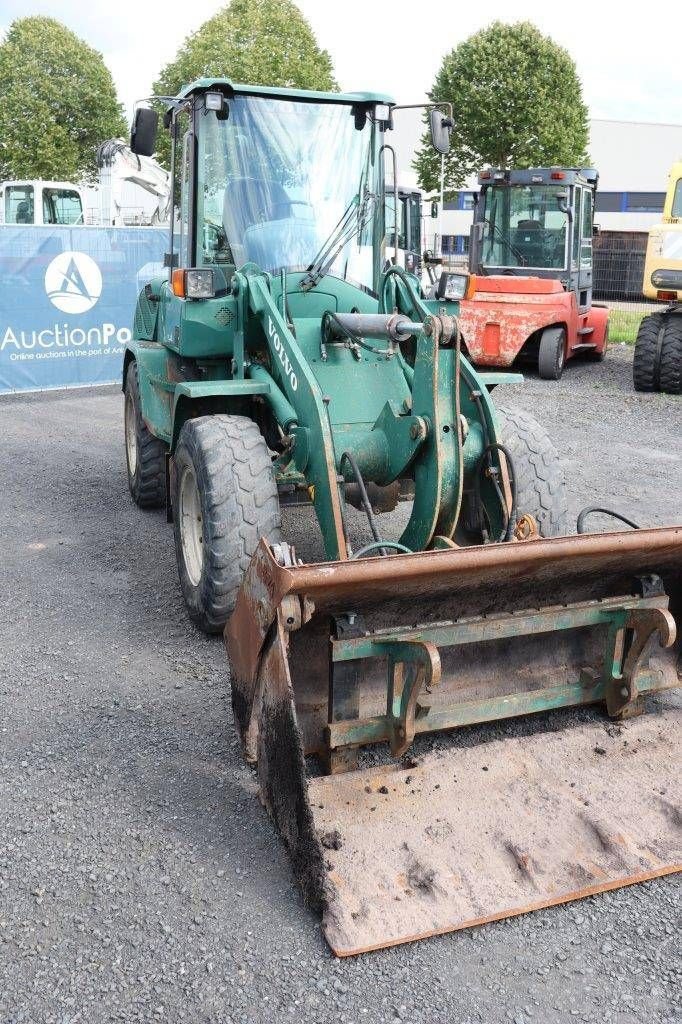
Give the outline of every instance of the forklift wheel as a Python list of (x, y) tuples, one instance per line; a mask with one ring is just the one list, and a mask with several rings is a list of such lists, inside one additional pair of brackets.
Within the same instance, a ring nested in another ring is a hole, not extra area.
[(124, 415), (124, 429), (128, 483), (131, 495), (138, 506), (143, 509), (160, 508), (165, 502), (165, 463), (166, 445), (151, 433), (142, 419), (137, 362), (133, 361), (129, 366), (126, 376)]
[(561, 378), (565, 364), (566, 333), (563, 327), (549, 327), (543, 331), (540, 342), (538, 358), (538, 367), (539, 375), (542, 379), (557, 380)]
[(173, 461), (172, 498), (176, 555), (182, 592), (190, 617), (205, 633), (221, 633), (234, 607), (243, 575), (261, 538), (276, 542), (281, 540), (279, 498), (269, 450), (256, 424), (249, 417), (221, 414), (187, 420), (181, 431)]

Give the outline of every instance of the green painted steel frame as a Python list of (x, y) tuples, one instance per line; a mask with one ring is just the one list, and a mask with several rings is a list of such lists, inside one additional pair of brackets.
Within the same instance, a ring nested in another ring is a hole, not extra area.
[[(627, 630), (637, 631), (639, 617), (644, 625), (646, 639), (664, 623), (668, 600), (664, 597), (643, 598), (624, 597), (428, 626), (354, 638), (331, 641), (330, 664), (388, 656), (387, 710), (385, 715), (330, 723), (326, 730), (326, 740), (331, 750), (387, 741), (396, 749), (396, 737), (406, 737), (564, 707), (605, 702), (610, 714), (620, 714), (635, 706), (639, 695), (661, 688), (659, 672), (633, 669), (633, 678), (625, 678), (626, 647), (623, 634)], [(419, 648), (436, 650), (444, 645), (448, 647), (597, 626), (608, 626), (603, 675), (599, 679), (584, 671), (577, 682), (535, 690), (449, 704), (434, 710), (415, 693), (425, 676), (412, 672), (405, 677), (404, 694), (395, 686), (395, 665), (401, 661), (408, 665), (424, 660)], [(652, 614), (662, 616), (651, 623), (647, 621)]]

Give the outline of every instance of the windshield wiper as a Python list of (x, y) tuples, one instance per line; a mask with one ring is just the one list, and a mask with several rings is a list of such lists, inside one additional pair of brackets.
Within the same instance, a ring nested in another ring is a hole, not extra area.
[(361, 233), (371, 216), (377, 196), (365, 189), (362, 197), (357, 193), (307, 269), (307, 273), (300, 286), (302, 291), (309, 291), (324, 277), (342, 250), (355, 235)]
[(498, 236), (502, 242), (506, 244), (512, 253), (520, 263), (521, 266), (527, 266), (527, 260), (523, 255), (503, 233), (499, 227), (488, 218), (484, 218), (484, 222), (489, 225)]

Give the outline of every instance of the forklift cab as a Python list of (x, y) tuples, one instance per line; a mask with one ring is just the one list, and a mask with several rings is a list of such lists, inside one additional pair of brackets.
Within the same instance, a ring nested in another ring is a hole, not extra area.
[(480, 192), (477, 202), (471, 238), (470, 263), (472, 272), (479, 275), (509, 275), (558, 279), (566, 290), (575, 293), (579, 311), (589, 308), (592, 300), (592, 250), (594, 198), (598, 180), (597, 170), (587, 168), (534, 168), (525, 170), (483, 170), (479, 176)]

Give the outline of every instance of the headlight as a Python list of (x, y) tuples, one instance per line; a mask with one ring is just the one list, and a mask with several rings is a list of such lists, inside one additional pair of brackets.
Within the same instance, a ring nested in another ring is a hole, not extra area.
[(473, 289), (473, 283), (474, 279), (468, 273), (456, 273), (444, 272), (441, 275), (437, 293), (437, 298), (448, 301), (456, 302), (471, 296)]
[(190, 269), (185, 272), (185, 293), (187, 298), (198, 299), (212, 298), (215, 294), (214, 278), (212, 269)]

